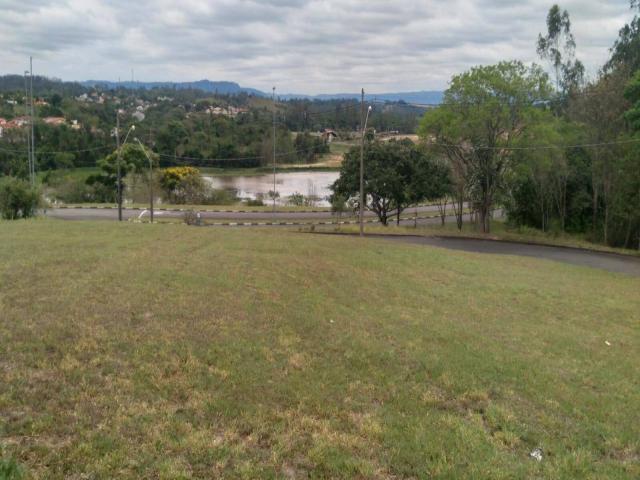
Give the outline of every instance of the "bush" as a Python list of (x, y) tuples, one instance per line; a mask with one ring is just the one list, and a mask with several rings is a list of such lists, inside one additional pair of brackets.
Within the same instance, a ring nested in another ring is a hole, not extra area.
[(15, 178), (10, 178), (0, 183), (0, 214), (3, 219), (11, 220), (23, 218), (28, 218), (34, 216), (40, 203), (40, 196), (38, 191), (30, 186), (28, 182)]
[(212, 189), (208, 184), (205, 189), (205, 195), (202, 200), (201, 204), (212, 205), (230, 205), (236, 203), (238, 199), (237, 195), (233, 191), (221, 190)]
[(200, 219), (199, 215), (196, 211), (192, 210), (187, 210), (189, 211), (184, 212), (183, 219), (184, 223), (188, 225), (200, 225)]
[(296, 192), (294, 193), (288, 197), (288, 203), (293, 206), (304, 206), (305, 204), (305, 196), (297, 192)]
[(66, 203), (104, 203), (117, 202), (115, 189), (98, 182), (88, 184), (86, 179), (70, 176), (64, 176), (62, 177), (50, 177), (49, 182), (50, 187), (48, 194), (56, 200)]
[(160, 178), (160, 184), (167, 196), (169, 201), (176, 204), (193, 204), (202, 203), (207, 193), (206, 185), (200, 174), (199, 169), (192, 167), (170, 167), (161, 171)]

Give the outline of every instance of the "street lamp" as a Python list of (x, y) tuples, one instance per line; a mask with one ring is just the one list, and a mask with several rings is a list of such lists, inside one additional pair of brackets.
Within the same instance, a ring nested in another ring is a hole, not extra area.
[(119, 129), (119, 110), (116, 113), (117, 118), (117, 122), (115, 134), (116, 134), (117, 150), (117, 191), (118, 213), (118, 217), (119, 221), (122, 221), (122, 204), (121, 171), (121, 148), (126, 144), (128, 137), (131, 132), (135, 130), (135, 125), (132, 125), (129, 129), (123, 141), (122, 145), (120, 145)]
[(368, 118), (373, 108), (369, 105), (367, 112), (363, 128), (362, 130), (361, 145), (360, 172), (360, 197), (359, 214), (360, 236), (363, 237), (364, 235), (364, 204), (365, 200), (364, 185), (364, 148), (365, 134), (367, 126)]
[(149, 162), (149, 190), (150, 212), (150, 223), (153, 223), (154, 215), (153, 189), (153, 166), (152, 168), (153, 163), (145, 148), (138, 138), (133, 138), (139, 145), (141, 149), (147, 158)]

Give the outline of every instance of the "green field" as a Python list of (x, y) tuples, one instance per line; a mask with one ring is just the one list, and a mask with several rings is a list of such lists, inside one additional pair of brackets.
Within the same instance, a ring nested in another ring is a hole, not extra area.
[[(487, 256), (365, 239), (312, 235), (295, 232), (99, 222), (66, 222), (41, 219), (0, 224), (0, 457), (17, 461), (31, 479), (337, 478), (490, 478), (638, 478), (640, 474), (640, 374), (640, 279), (590, 269), (520, 257)], [(534, 448), (542, 448), (542, 462), (528, 456)]]

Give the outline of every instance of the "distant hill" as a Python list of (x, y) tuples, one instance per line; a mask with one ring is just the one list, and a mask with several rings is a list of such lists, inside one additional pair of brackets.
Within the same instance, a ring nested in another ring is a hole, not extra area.
[[(119, 88), (134, 89), (151, 89), (155, 88), (185, 90), (193, 89), (220, 95), (232, 95), (245, 94), (263, 97), (269, 97), (271, 93), (266, 93), (254, 88), (244, 87), (235, 82), (203, 80), (191, 82), (144, 82), (132, 81), (117, 82), (105, 80), (89, 80), (77, 82), (70, 82), (39, 76), (34, 78), (34, 93), (39, 94), (54, 93), (77, 95), (84, 93), (87, 89), (96, 88), (111, 90)], [(367, 100), (398, 102), (402, 101), (411, 104), (438, 104), (442, 102), (443, 92), (439, 91), (416, 91), (412, 92), (406, 92), (371, 94), (366, 95)], [(302, 99), (322, 101), (327, 100), (339, 100), (360, 99), (360, 93), (339, 93), (337, 94), (319, 94), (315, 95), (293, 94), (277, 94), (279, 100), (289, 100)], [(24, 89), (24, 77), (17, 75), (5, 75), (0, 77), (0, 91), (19, 91)]]
[(191, 82), (141, 82), (133, 81), (118, 82), (99, 80), (88, 80), (79, 83), (85, 86), (93, 88), (98, 87), (105, 89), (115, 89), (119, 88), (134, 89), (151, 89), (156, 88), (185, 90), (192, 89), (200, 90), (205, 92), (216, 93), (222, 95), (235, 95), (243, 93), (260, 96), (265, 96), (265, 94), (257, 89), (241, 87), (240, 85), (234, 82), (202, 80)]
[[(34, 95), (47, 95), (56, 93), (62, 96), (69, 95), (73, 96), (85, 93), (86, 89), (80, 83), (74, 82), (65, 82), (58, 79), (41, 76), (33, 76), (33, 83)], [(25, 88), (25, 78), (20, 75), (4, 75), (0, 77), (0, 92), (24, 92)]]
[[(395, 102), (403, 101), (412, 104), (438, 104), (442, 102), (444, 93), (440, 91), (418, 91), (414, 92), (385, 93), (375, 94), (366, 94), (366, 99), (370, 101), (373, 100)], [(358, 93), (342, 93), (336, 94), (302, 95), (292, 94), (278, 95), (281, 100), (299, 99), (320, 100), (337, 100), (360, 99), (361, 95)]]
[[(86, 87), (100, 87), (106, 89), (115, 89), (119, 87), (130, 89), (147, 89), (160, 88), (183, 89), (198, 89), (206, 92), (217, 93), (223, 95), (234, 95), (242, 93), (258, 96), (267, 97), (271, 95), (257, 89), (240, 86), (237, 82), (203, 80), (192, 82), (133, 82), (129, 81), (119, 82), (96, 80), (79, 82)], [(416, 92), (384, 93), (380, 94), (368, 94), (366, 98), (392, 102), (403, 101), (407, 103), (424, 104), (440, 104), (444, 93), (440, 91), (418, 91)], [(312, 100), (333, 100), (360, 99), (360, 93), (340, 93), (338, 94), (321, 94), (315, 95), (293, 94), (277, 94), (279, 100), (307, 99)]]

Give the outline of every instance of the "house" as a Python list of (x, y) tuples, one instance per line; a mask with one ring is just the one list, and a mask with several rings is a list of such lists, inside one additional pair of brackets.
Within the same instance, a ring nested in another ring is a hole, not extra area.
[(330, 129), (324, 129), (321, 133), (322, 138), (328, 143), (330, 143), (339, 136), (337, 134), (334, 130)]
[(25, 116), (21, 116), (23, 117), (17, 117), (12, 120), (7, 122), (5, 126), (7, 130), (14, 128), (20, 128), (29, 124), (29, 118)]
[(66, 121), (64, 117), (45, 117), (43, 120), (46, 124), (54, 126), (58, 126), (66, 124)]
[(74, 119), (75, 120), (71, 120), (71, 128), (74, 130), (80, 130), (81, 128), (81, 124), (79, 124), (78, 120)]

